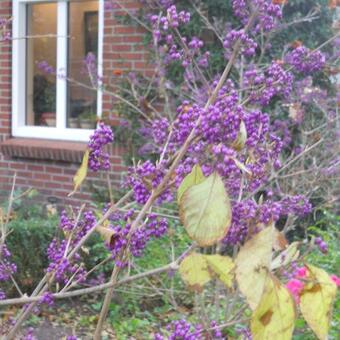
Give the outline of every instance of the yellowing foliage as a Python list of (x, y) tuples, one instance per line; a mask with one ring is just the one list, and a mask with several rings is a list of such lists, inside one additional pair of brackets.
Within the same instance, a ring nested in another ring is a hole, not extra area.
[(243, 121), (242, 122), (241, 120), (240, 127), (236, 140), (232, 143), (232, 147), (236, 150), (239, 151), (243, 149), (247, 140), (247, 132), (245, 124)]
[(216, 255), (204, 255), (210, 269), (216, 274), (220, 281), (222, 281), (227, 287), (231, 287), (232, 285), (233, 280), (234, 276), (233, 270), (234, 268), (234, 264), (231, 258), (226, 256)]
[(187, 285), (190, 289), (199, 292), (203, 290), (203, 286), (211, 280), (211, 276), (208, 269), (208, 265), (203, 255), (196, 253), (192, 253), (185, 258), (181, 263), (179, 268), (179, 272), (183, 280)]
[(191, 172), (184, 178), (179, 187), (177, 191), (177, 201), (179, 205), (181, 200), (181, 199), (186, 190), (196, 184), (203, 182), (205, 178), (202, 171), (200, 166), (197, 163), (193, 168)]
[(181, 197), (180, 206), (180, 216), (183, 224), (190, 237), (197, 242), (199, 246), (210, 246), (221, 240), (226, 235), (231, 223), (231, 210), (230, 201), (221, 178), (217, 173), (213, 173), (201, 182), (188, 188)]
[(85, 179), (87, 175), (88, 166), (89, 154), (89, 150), (86, 150), (84, 154), (82, 162), (80, 167), (75, 175), (73, 179), (74, 185), (74, 190), (67, 196), (70, 196), (74, 194), (79, 188), (82, 183)]
[(326, 340), (327, 338), (332, 311), (332, 307), (336, 293), (336, 285), (324, 270), (307, 264), (308, 274), (307, 279), (311, 281), (305, 285), (305, 288), (300, 297), (300, 310), (305, 320), (320, 340)]
[(184, 282), (188, 285), (189, 289), (199, 292), (203, 290), (203, 286), (211, 280), (215, 276), (221, 281), (228, 287), (232, 287), (233, 277), (233, 273), (234, 265), (232, 260), (230, 257), (218, 255), (205, 255), (196, 253), (192, 253), (183, 260), (180, 265), (179, 270), (181, 276)]
[(100, 234), (106, 243), (112, 246), (115, 240), (115, 236), (116, 238), (117, 236), (114, 231), (114, 230), (104, 226), (98, 226), (97, 228), (96, 226), (96, 231)]
[(295, 320), (295, 310), (293, 298), (285, 287), (283, 287), (277, 279), (269, 273), (267, 273), (264, 288), (259, 304), (253, 313), (250, 326), (251, 326), (251, 332), (254, 340), (290, 340), (293, 332)]
[(299, 256), (300, 253), (298, 249), (299, 243), (300, 242), (292, 242), (288, 247), (288, 248), (283, 251), (275, 258), (273, 260), (270, 267), (272, 271), (273, 270), (277, 269), (277, 268), (285, 266), (291, 262), (296, 260)]
[(240, 250), (235, 260), (236, 268), (236, 279), (240, 290), (246, 298), (248, 303), (252, 310), (255, 309), (260, 301), (266, 278), (266, 272), (267, 272), (271, 262), (274, 231), (274, 226), (268, 226), (257, 234), (244, 244), (244, 245)]

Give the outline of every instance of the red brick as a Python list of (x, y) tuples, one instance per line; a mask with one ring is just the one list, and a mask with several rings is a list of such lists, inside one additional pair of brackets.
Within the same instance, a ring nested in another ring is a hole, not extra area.
[(63, 168), (61, 167), (57, 167), (47, 166), (46, 165), (45, 170), (47, 173), (51, 173), (62, 174), (63, 172)]
[(58, 189), (62, 188), (62, 185), (60, 183), (54, 182), (46, 182), (44, 186), (46, 187), (44, 188), (53, 189)]
[(11, 163), (10, 166), (12, 169), (26, 169), (27, 167), (28, 166), (24, 163)]
[(137, 32), (135, 31), (137, 31), (135, 27), (127, 26), (118, 26), (114, 27), (114, 33), (117, 34), (133, 34)]
[(38, 179), (44, 181), (49, 181), (51, 179), (51, 175), (50, 175), (46, 173), (34, 173), (34, 179)]
[(70, 181), (70, 177), (64, 176), (53, 175), (52, 178), (53, 181), (57, 182), (61, 182), (61, 183), (65, 182), (69, 182)]
[(27, 165), (27, 169), (29, 170), (42, 172), (43, 170), (44, 172), (44, 167), (43, 165), (39, 165), (31, 164), (28, 163)]

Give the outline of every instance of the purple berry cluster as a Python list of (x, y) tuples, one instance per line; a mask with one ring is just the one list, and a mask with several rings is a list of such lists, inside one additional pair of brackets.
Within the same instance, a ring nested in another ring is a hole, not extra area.
[(167, 10), (167, 16), (161, 18), (161, 22), (164, 30), (167, 30), (169, 26), (173, 28), (176, 28), (180, 26), (180, 24), (185, 24), (189, 23), (190, 19), (190, 13), (185, 11), (182, 11), (178, 12), (176, 7), (175, 5), (171, 5)]
[(326, 242), (321, 238), (323, 237), (316, 237), (314, 241), (317, 246), (318, 246), (320, 251), (324, 254), (326, 254), (328, 251), (328, 246)]
[(232, 221), (231, 226), (226, 236), (223, 241), (226, 245), (242, 244), (248, 235), (250, 228), (255, 233), (259, 231), (253, 226), (260, 225), (268, 225), (269, 223), (278, 221), (280, 217), (289, 215), (290, 214), (299, 216), (303, 216), (311, 212), (311, 205), (305, 197), (301, 195), (286, 197), (281, 200), (275, 201), (272, 200), (272, 194), (270, 191), (267, 195), (267, 200), (259, 205), (250, 199), (235, 203), (232, 208)]
[(167, 337), (159, 333), (155, 335), (154, 339), (157, 340), (166, 340), (164, 339), (173, 340), (203, 340), (204, 338), (202, 334), (202, 326), (199, 324), (194, 327), (193, 327), (191, 323), (187, 322), (184, 318), (180, 320), (176, 320), (171, 322), (166, 328)]
[(153, 139), (156, 145), (161, 146), (163, 146), (166, 142), (168, 135), (169, 123), (167, 119), (165, 118), (161, 118), (163, 119), (157, 119), (153, 121), (151, 131)]
[(11, 254), (6, 245), (7, 244), (4, 244), (0, 245), (0, 261), (1, 259), (0, 266), (0, 282), (3, 282), (9, 280), (12, 275), (16, 273), (17, 269), (17, 268), (16, 264), (15, 264), (10, 261)]
[(180, 61), (182, 65), (186, 70), (191, 64), (192, 66), (194, 59), (201, 67), (205, 68), (208, 66), (210, 53), (206, 51), (202, 51), (204, 44), (202, 40), (196, 37), (192, 37), (189, 41), (188, 37), (182, 36), (178, 37), (178, 34), (173, 32), (183, 26), (187, 25), (190, 21), (190, 13), (185, 11), (178, 12), (175, 5), (171, 5), (167, 8), (167, 12), (166, 16), (151, 15), (149, 18), (153, 28), (153, 35), (155, 43), (159, 46), (159, 52), (162, 57), (162, 64), (167, 65), (176, 61)]
[(286, 62), (292, 66), (293, 66), (295, 70), (302, 73), (307, 74), (319, 71), (324, 67), (326, 59), (323, 53), (319, 51), (312, 51), (304, 46), (299, 46), (292, 51), (286, 55)]
[[(74, 274), (77, 276), (76, 281), (81, 281), (84, 274), (84, 270), (81, 266), (66, 258), (67, 242), (66, 240), (58, 241), (57, 239), (53, 239), (49, 246), (47, 251), (48, 259), (50, 263), (47, 269), (47, 272), (52, 274), (53, 272), (55, 275), (55, 279), (57, 282), (66, 284), (70, 276)], [(80, 256), (75, 254), (74, 260), (79, 260)]]
[(275, 28), (278, 22), (282, 17), (282, 11), (280, 6), (273, 3), (272, 0), (253, 0), (249, 1), (245, 0), (232, 0), (232, 6), (235, 16), (239, 18), (244, 26), (248, 23), (250, 16), (255, 12), (257, 13), (254, 31), (258, 33), (261, 29), (265, 32), (269, 32)]
[(257, 46), (257, 43), (252, 39), (249, 36), (243, 29), (239, 30), (232, 30), (227, 34), (225, 39), (223, 45), (225, 49), (233, 49), (234, 46), (236, 42), (240, 41), (241, 43), (241, 53), (246, 56), (249, 57), (253, 56), (255, 54)]
[(272, 62), (267, 69), (263, 71), (257, 70), (254, 66), (250, 66), (245, 72), (244, 77), (243, 84), (245, 88), (249, 88), (249, 97), (251, 102), (259, 104), (263, 106), (268, 105), (274, 96), (281, 96), (287, 99), (292, 91), (293, 79), (294, 79), (292, 74), (284, 69), (278, 62)]
[(48, 258), (50, 263), (47, 269), (47, 273), (54, 273), (57, 282), (66, 284), (70, 276), (74, 274), (74, 280), (80, 282), (83, 280), (86, 274), (82, 264), (78, 264), (80, 258), (80, 254), (75, 254), (74, 259), (67, 259), (67, 256), (71, 249), (77, 245), (82, 238), (82, 237), (86, 235), (88, 231), (92, 229), (96, 223), (96, 218), (91, 210), (83, 213), (83, 219), (76, 223), (75, 219), (67, 216), (66, 212), (62, 212), (60, 220), (60, 227), (66, 236), (66, 239), (61, 240), (54, 238), (50, 244), (47, 251)]
[(256, 216), (257, 211), (257, 207), (255, 201), (248, 199), (250, 200), (245, 200), (235, 204), (232, 209), (232, 221), (231, 226), (226, 236), (223, 241), (224, 244), (232, 245), (242, 243), (248, 234), (248, 228), (253, 222)]
[(305, 196), (301, 195), (297, 195), (293, 196), (288, 196), (282, 199), (281, 202), (282, 210), (286, 216), (287, 215), (290, 214), (300, 216), (300, 217), (304, 216), (312, 211), (312, 206), (311, 204)]
[(114, 138), (113, 133), (110, 127), (105, 125), (104, 123), (100, 123), (98, 127), (90, 138), (88, 145), (89, 151), (90, 151), (89, 156), (89, 168), (94, 171), (103, 170), (108, 170), (110, 167), (109, 154), (103, 150), (104, 146), (109, 145), (107, 144), (112, 143)]
[[(220, 330), (216, 321), (214, 319), (210, 324), (211, 328), (211, 332), (205, 331), (202, 325), (200, 324), (193, 325), (184, 319), (180, 319), (182, 320), (178, 320), (172, 321), (168, 326), (167, 324), (166, 329), (163, 334), (159, 333), (155, 334), (154, 340), (166, 340), (164, 339), (173, 340), (201, 340), (213, 337), (216, 340), (224, 338)], [(168, 334), (165, 338), (164, 333)]]
[(159, 17), (158, 15), (151, 15), (150, 20), (153, 26), (154, 33), (154, 37), (159, 41), (161, 37), (161, 31), (159, 30), (165, 31), (169, 31), (169, 28), (177, 28), (181, 25), (187, 24), (190, 20), (190, 13), (185, 11), (178, 12), (175, 5), (170, 5), (167, 9), (167, 15)]
[(302, 195), (297, 195), (295, 196), (289, 196), (284, 198), (280, 201), (272, 201), (270, 198), (264, 203), (258, 207), (258, 222), (262, 223), (267, 224), (272, 221), (275, 222), (282, 216), (286, 216), (290, 214), (302, 217), (303, 216), (311, 212), (312, 208), (310, 203), (307, 198)]
[(52, 307), (54, 304), (54, 299), (52, 293), (48, 292), (45, 292), (42, 296), (40, 300), (41, 305), (42, 304), (45, 304), (49, 306), (50, 307)]
[(123, 266), (126, 264), (122, 263), (117, 260), (128, 247), (129, 252), (135, 257), (139, 257), (143, 255), (143, 252), (148, 242), (153, 238), (159, 238), (165, 235), (168, 229), (168, 223), (167, 219), (158, 217), (158, 215), (153, 213), (148, 214), (146, 221), (142, 226), (131, 233), (131, 223), (129, 223), (130, 218), (134, 213), (132, 210), (123, 215), (112, 216), (111, 221), (115, 218), (115, 223), (112, 223), (110, 227), (114, 231), (111, 241), (107, 246), (112, 254), (112, 258), (116, 261), (116, 265)]
[[(147, 201), (151, 194), (151, 191), (158, 186), (164, 176), (164, 169), (160, 163), (157, 167), (152, 162), (148, 160), (145, 162), (140, 164), (135, 167), (130, 167), (128, 170), (128, 175), (126, 179), (126, 185), (132, 188), (134, 192), (134, 198), (138, 203), (143, 204)], [(171, 201), (173, 197), (170, 190), (166, 190), (158, 197), (158, 203), (166, 201)]]

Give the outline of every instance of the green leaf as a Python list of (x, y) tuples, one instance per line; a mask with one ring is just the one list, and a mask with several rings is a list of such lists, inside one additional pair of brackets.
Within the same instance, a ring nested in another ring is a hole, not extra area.
[(252, 316), (250, 326), (253, 340), (290, 340), (294, 329), (296, 313), (293, 299), (287, 289), (281, 285), (279, 281), (274, 276), (267, 272), (263, 293), (260, 301)]
[(204, 255), (202, 255), (197, 253), (193, 253), (184, 258), (184, 259), (181, 263), (179, 268), (179, 272), (184, 282), (188, 285), (189, 289), (199, 292), (203, 291), (203, 286), (211, 280), (211, 275), (208, 269), (208, 265)]
[(234, 270), (234, 264), (231, 258), (227, 256), (215, 255), (204, 255), (209, 267), (217, 276), (227, 287), (231, 287), (234, 277), (233, 268)]
[(210, 246), (221, 240), (226, 235), (231, 223), (231, 210), (230, 201), (221, 178), (217, 173), (213, 173), (201, 183), (192, 186), (186, 190), (181, 199), (180, 206), (180, 217), (183, 224), (190, 237), (197, 242), (199, 246)]
[(83, 159), (81, 165), (73, 179), (74, 185), (74, 190), (67, 196), (70, 196), (74, 194), (79, 188), (82, 183), (85, 179), (87, 175), (88, 166), (89, 154), (89, 150), (87, 149), (84, 154)]
[(266, 274), (271, 263), (273, 239), (274, 235), (274, 226), (269, 226), (264, 229), (247, 241), (240, 250), (235, 260), (236, 268), (236, 279), (240, 290), (246, 298), (251, 309), (254, 310), (260, 301), (266, 279)]
[(197, 163), (192, 169), (192, 171), (184, 178), (179, 187), (177, 191), (177, 201), (179, 205), (181, 200), (181, 199), (186, 190), (193, 186), (193, 185), (198, 184), (204, 181), (205, 178), (202, 171), (200, 166)]
[(332, 312), (332, 308), (336, 293), (336, 285), (332, 280), (326, 271), (311, 265), (306, 265), (308, 271), (307, 278), (310, 282), (306, 284), (304, 289), (300, 297), (300, 309), (303, 316), (309, 326), (320, 340), (326, 340), (328, 337), (328, 333)]

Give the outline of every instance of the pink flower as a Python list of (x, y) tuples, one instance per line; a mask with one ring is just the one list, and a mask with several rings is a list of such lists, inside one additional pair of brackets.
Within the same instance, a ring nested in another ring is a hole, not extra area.
[(286, 287), (291, 293), (293, 296), (297, 304), (300, 300), (300, 295), (304, 287), (304, 283), (297, 279), (292, 279), (287, 282)]
[(340, 277), (336, 277), (338, 276), (334, 274), (330, 276), (332, 277), (331, 278), (337, 286), (337, 287), (340, 286)]
[(305, 278), (307, 275), (307, 268), (305, 267), (302, 267), (298, 268), (295, 272), (295, 277), (300, 278)]

